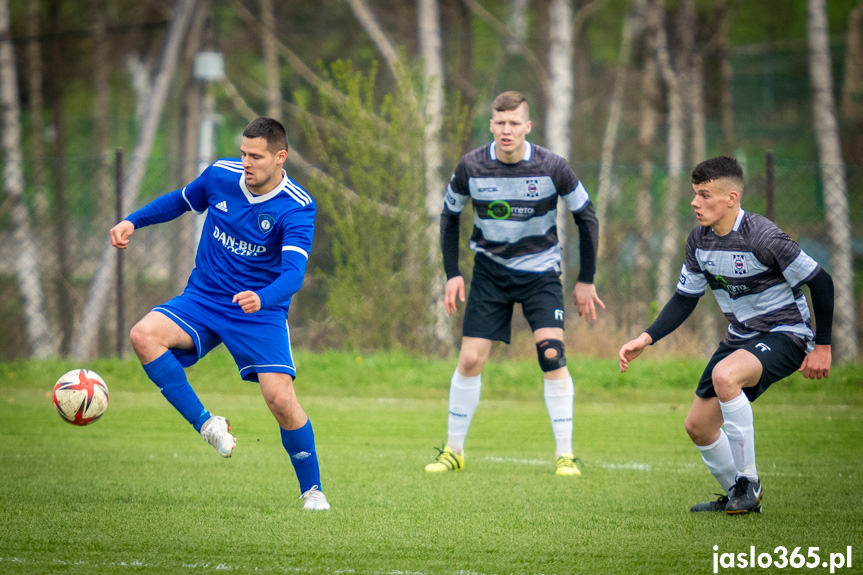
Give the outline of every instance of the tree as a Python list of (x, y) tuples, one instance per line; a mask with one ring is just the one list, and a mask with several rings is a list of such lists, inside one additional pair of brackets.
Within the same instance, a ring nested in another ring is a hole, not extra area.
[[(429, 248), (428, 259), (432, 269), (440, 269), (441, 255), (438, 247), (439, 219), (443, 206), (443, 192), (445, 184), (440, 174), (443, 164), (443, 153), (441, 147), (441, 129), (443, 121), (444, 97), (444, 69), (438, 0), (419, 0), (417, 13), (420, 51), (424, 66), (424, 99), (425, 103), (424, 124), (424, 163), (425, 203), (427, 219), (426, 228), (426, 238)], [(432, 330), (435, 340), (448, 343), (453, 343), (443, 303), (444, 297), (444, 283), (432, 282), (431, 298)]]
[[(295, 95), (302, 112), (298, 117), (307, 145), (319, 164), (326, 167), (328, 175), (311, 177), (308, 188), (319, 204), (319, 220), (332, 246), (333, 270), (323, 277), (329, 318), (335, 326), (342, 344), (355, 349), (427, 348), (432, 341), (428, 330), (416, 327), (430, 325), (429, 286), (439, 275), (426, 258), (427, 232), (427, 209), (424, 196), (415, 192), (424, 186), (425, 167), (415, 159), (423, 156), (424, 138), (423, 112), (418, 105), (412, 82), (408, 79), (405, 64), (398, 64), (393, 68), (398, 75), (395, 93), (385, 95), (380, 105), (375, 102), (375, 69), (366, 75), (354, 71), (350, 63), (337, 62), (332, 65), (328, 83), (346, 96), (344, 101), (336, 101), (323, 89), (317, 91), (317, 105), (327, 122), (316, 123), (309, 111), (313, 103), (302, 92)], [(342, 191), (346, 188), (362, 190), (362, 201), (344, 202)], [(380, 205), (395, 206), (394, 210), (383, 214)]]
[(273, 0), (261, 0), (261, 23), (264, 30), (262, 37), (264, 61), (267, 79), (267, 116), (281, 121), (281, 109), (282, 99), (280, 85), (279, 63), (276, 45), (276, 31)]
[(847, 36), (847, 50), (845, 61), (841, 108), (843, 117), (856, 126), (863, 124), (863, 1), (850, 13)]
[(653, 262), (649, 255), (650, 247), (650, 240), (653, 230), (653, 211), (652, 196), (654, 165), (652, 154), (658, 121), (659, 92), (658, 65), (656, 57), (656, 38), (659, 19), (652, 13), (658, 8), (651, 2), (647, 2), (644, 6), (646, 23), (643, 42), (644, 46), (642, 52), (645, 56), (641, 78), (641, 96), (639, 100), (640, 118), (638, 137), (638, 152), (640, 183), (636, 199), (636, 205), (638, 240), (635, 258), (635, 276), (637, 285), (649, 287), (649, 271)]
[[(622, 27), (621, 38), (614, 84), (610, 101), (608, 117), (601, 150), (599, 183), (596, 198), (596, 205), (597, 217), (601, 223), (605, 222), (610, 200), (611, 182), (611, 174), (618, 131), (621, 119), (625, 89), (631, 56), (633, 38), (639, 33), (637, 29), (643, 17), (644, 5), (644, 0), (634, 0), (631, 7), (631, 13), (624, 18)], [(605, 238), (607, 226), (601, 224), (600, 228), (599, 246), (600, 254), (605, 253)]]
[(832, 269), (835, 286), (836, 311), (833, 344), (837, 360), (846, 361), (856, 358), (858, 351), (856, 328), (851, 228), (845, 167), (841, 152), (833, 89), (825, 0), (807, 0), (807, 37), (809, 49), (809, 68), (813, 97), (813, 116), (815, 133), (818, 145), (821, 180), (824, 192), (825, 209), (832, 250)]
[(660, 304), (668, 300), (672, 293), (672, 267), (678, 248), (678, 214), (680, 198), (680, 178), (683, 162), (683, 103), (678, 75), (673, 66), (669, 52), (664, 20), (664, 0), (651, 0), (653, 7), (650, 14), (656, 23), (656, 56), (661, 74), (666, 87), (668, 106), (668, 128), (666, 190), (663, 214), (663, 233), (657, 270), (657, 290), (656, 299)]
[[(140, 100), (141, 127), (130, 162), (121, 200), (125, 214), (133, 204), (143, 179), (147, 161), (155, 138), (159, 120), (176, 67), (181, 44), (186, 35), (193, 11), (197, 0), (178, 0), (174, 15), (171, 21), (160, 65), (151, 90), (147, 90), (147, 98)], [(92, 357), (101, 316), (104, 310), (116, 266), (115, 249), (106, 240), (77, 329), (71, 352), (72, 358), (85, 359)]]
[[(572, 0), (552, 0), (549, 7), (550, 24), (548, 65), (550, 80), (545, 125), (545, 138), (548, 149), (568, 160), (571, 153), (571, 134), (570, 130), (574, 97), (573, 53), (574, 47)], [(561, 199), (558, 203), (557, 232), (562, 249), (566, 244), (566, 224), (569, 213)], [(562, 281), (565, 281), (565, 266), (562, 266)]]
[[(35, 215), (38, 221), (49, 221), (49, 205), (43, 165), (44, 151), (44, 130), (43, 111), (44, 107), (43, 86), (43, 73), (41, 47), (39, 40), (40, 33), (40, 0), (32, 0), (27, 6), (27, 31), (29, 38), (27, 42), (27, 65), (28, 98), (31, 130), (30, 147), (30, 158), (36, 168), (33, 172), (33, 180)], [(54, 257), (53, 250), (43, 250), (39, 257), (50, 262)]]
[(524, 52), (527, 35), (527, 16), (529, 0), (511, 0), (511, 4), (510, 17), (508, 23), (509, 34), (506, 43), (506, 52), (512, 54), (521, 54)]
[(49, 330), (43, 307), (44, 301), (35, 242), (30, 225), (27, 207), (24, 201), (24, 183), (22, 165), (20, 111), (16, 69), (13, 46), (10, 37), (9, 8), (8, 0), (0, 0), (0, 102), (2, 106), (2, 117), (0, 123), (2, 129), (3, 183), (12, 206), (13, 238), (20, 252), (16, 262), (16, 276), (20, 293), (24, 302), (24, 316), (25, 328), (32, 355), (37, 358), (44, 358), (56, 354), (56, 345)]
[(717, 88), (720, 94), (720, 110), (722, 130), (723, 154), (731, 156), (734, 150), (734, 126), (733, 97), (731, 91), (731, 87), (733, 80), (733, 70), (728, 55), (728, 36), (731, 20), (726, 0), (715, 0), (714, 20), (716, 23), (715, 50), (720, 70)]

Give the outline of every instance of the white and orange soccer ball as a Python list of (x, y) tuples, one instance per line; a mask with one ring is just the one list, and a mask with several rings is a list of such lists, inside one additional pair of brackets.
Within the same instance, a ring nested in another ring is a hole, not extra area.
[(109, 393), (107, 385), (101, 377), (93, 371), (85, 369), (74, 369), (61, 376), (53, 388), (53, 402), (59, 415), (66, 421), (75, 425), (84, 426), (96, 421), (105, 413), (109, 402)]

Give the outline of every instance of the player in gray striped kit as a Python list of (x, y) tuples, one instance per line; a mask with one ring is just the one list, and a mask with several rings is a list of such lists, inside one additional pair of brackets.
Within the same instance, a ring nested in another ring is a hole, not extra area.
[[(752, 403), (771, 385), (798, 370), (809, 379), (828, 377), (831, 363), (831, 340), (833, 309), (833, 282), (829, 274), (769, 219), (742, 210), (743, 172), (736, 159), (719, 157), (704, 161), (693, 170), (691, 178), (695, 195), (692, 204), (698, 224), (688, 237), (684, 262), (676, 291), (653, 324), (637, 338), (625, 344), (619, 352), (620, 372), (626, 372), (629, 363), (651, 345), (680, 326), (694, 309), (700, 297), (710, 288), (729, 323), (727, 334), (711, 358), (699, 382), (685, 428), (711, 472), (725, 491), (718, 500), (694, 505), (690, 511), (724, 511), (729, 514), (760, 512), (763, 492), (755, 461)], [(801, 287), (809, 286), (817, 331), (812, 330), (809, 308)]]
[(469, 246), (477, 252), (465, 314), (459, 363), (450, 384), (447, 443), (425, 470), (431, 472), (458, 471), (464, 467), (464, 440), (480, 398), (481, 374), (494, 340), (509, 343), (514, 303), (519, 303), (534, 334), (540, 367), (544, 373), (544, 394), (555, 440), (556, 474), (562, 476), (580, 476), (581, 461), (573, 455), (572, 441), (574, 384), (566, 367), (563, 338), (564, 306), (561, 279), (561, 257), (556, 224), (558, 198), (562, 198), (579, 229), (580, 269), (573, 296), (579, 314), (590, 320), (596, 318), (596, 306), (604, 307), (593, 285), (597, 244), (597, 219), (588, 194), (564, 158), (525, 140), (531, 129), (528, 103), (520, 92), (503, 92), (493, 101), (490, 128), (494, 141), (463, 156), (448, 185), (441, 219), (441, 237), (446, 278), (445, 307), (450, 316), (456, 309), (456, 300), (465, 301), (465, 284), (458, 265), (460, 213), (470, 200), (474, 211), (474, 227)]

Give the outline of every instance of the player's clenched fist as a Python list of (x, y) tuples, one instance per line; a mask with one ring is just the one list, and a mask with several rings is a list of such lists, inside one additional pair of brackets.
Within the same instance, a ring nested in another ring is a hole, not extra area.
[(245, 313), (253, 313), (259, 311), (261, 308), (261, 303), (260, 298), (256, 292), (252, 291), (243, 291), (233, 296), (232, 302), (239, 304), (242, 309)]
[(125, 249), (128, 245), (130, 236), (133, 234), (135, 227), (129, 220), (123, 220), (112, 228), (110, 231), (111, 242), (114, 247), (121, 249)]

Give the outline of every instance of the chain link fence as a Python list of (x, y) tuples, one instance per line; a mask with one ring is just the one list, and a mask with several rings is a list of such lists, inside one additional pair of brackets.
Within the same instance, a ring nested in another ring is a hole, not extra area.
[[(93, 281), (108, 243), (108, 230), (117, 220), (116, 192), (124, 177), (117, 169), (122, 159), (111, 155), (25, 163), (27, 235), (21, 236), (21, 212), (15, 216), (16, 200), (4, 194), (0, 207), (0, 322), (4, 327), (0, 342), (0, 361), (46, 356), (88, 358), (129, 353), (128, 329), (154, 306), (181, 292), (194, 263), (194, 215), (187, 214), (172, 222), (137, 231), (110, 281), (109, 296), (98, 313), (85, 313), (94, 290)], [(622, 343), (644, 330), (664, 302), (656, 301), (663, 285), (672, 290), (682, 261), (686, 236), (695, 223), (690, 206), (689, 166), (682, 171), (678, 215), (677, 252), (671, 265), (672, 277), (657, 278), (667, 185), (666, 170), (654, 165), (648, 191), (643, 187), (640, 167), (614, 166), (605, 220), (600, 222), (603, 239), (598, 267), (597, 290), (607, 306), (597, 322), (585, 325), (568, 302), (567, 344), (572, 353), (613, 357)], [(863, 193), (863, 165), (829, 170), (847, 185), (850, 215), (852, 278), (835, 277), (835, 253), (821, 178), (821, 165), (775, 159), (772, 175), (766, 158), (750, 159), (744, 165), (747, 180), (742, 204), (747, 210), (767, 215), (799, 242), (802, 248), (833, 274), (837, 285), (834, 349), (840, 339), (853, 339), (854, 349), (863, 325)], [(325, 276), (333, 271), (332, 242), (327, 236), (328, 213), (319, 210), (316, 238), (304, 288), (294, 298), (290, 317), (295, 347), (314, 349), (343, 345), (326, 304)], [(727, 325), (714, 302), (707, 300), (658, 353), (696, 355), (713, 349)], [(135, 207), (187, 183), (182, 176), (190, 167), (164, 159), (150, 159)], [(577, 232), (570, 223), (567, 233), (565, 282), (571, 292), (578, 270)], [(533, 357), (533, 343), (523, 319), (516, 312), (513, 344), (508, 352)], [(599, 165), (574, 163), (573, 167), (593, 195), (597, 187)], [(22, 261), (22, 241), (35, 249), (36, 261)], [(286, 166), (291, 176), (304, 184), (307, 179), (297, 166)], [(458, 315), (452, 322), (455, 342), (461, 333)], [(86, 337), (95, 342), (86, 348), (76, 344)], [(855, 312), (850, 319), (840, 319), (849, 309)], [(400, 294), (379, 294), (375, 297), (394, 298)], [(85, 326), (82, 317), (97, 318)], [(411, 350), (425, 354), (440, 350)], [(837, 289), (843, 280), (849, 289)]]

